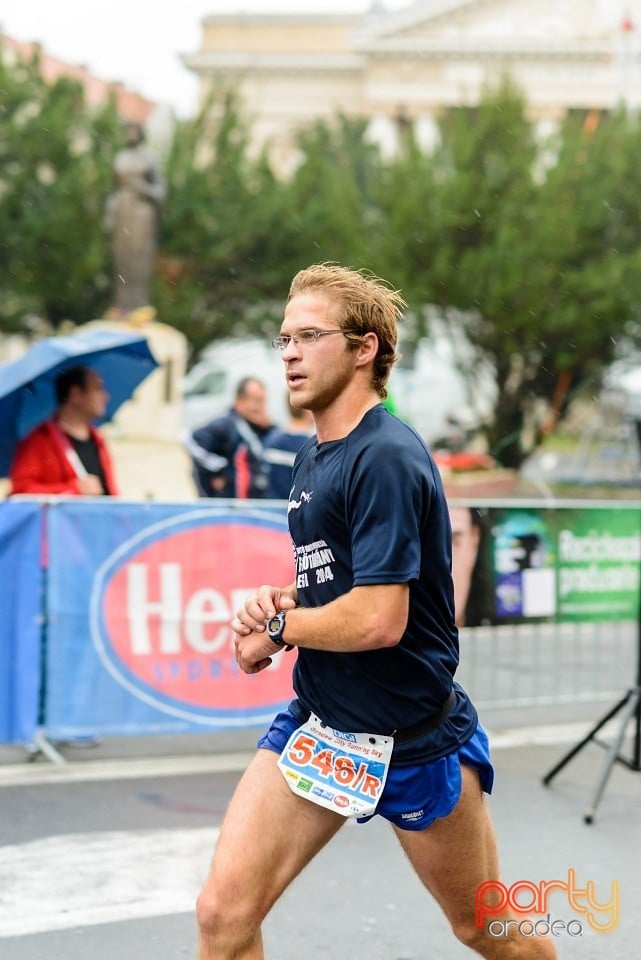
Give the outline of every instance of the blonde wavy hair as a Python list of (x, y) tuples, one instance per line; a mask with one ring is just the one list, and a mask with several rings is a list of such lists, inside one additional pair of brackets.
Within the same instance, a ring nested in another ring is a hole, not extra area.
[(352, 349), (356, 349), (363, 335), (373, 331), (378, 339), (378, 350), (374, 361), (372, 382), (377, 394), (384, 400), (387, 396), (386, 384), (393, 365), (400, 358), (396, 351), (398, 339), (398, 325), (406, 305), (399, 292), (393, 289), (387, 282), (364, 270), (356, 270), (333, 263), (322, 263), (312, 265), (298, 272), (293, 279), (287, 299), (288, 304), (296, 295), (312, 292), (325, 292), (339, 307), (338, 323), (342, 329), (351, 330), (344, 335)]

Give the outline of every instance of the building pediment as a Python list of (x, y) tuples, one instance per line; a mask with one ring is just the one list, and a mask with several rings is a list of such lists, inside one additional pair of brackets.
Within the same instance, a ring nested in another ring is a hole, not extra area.
[[(548, 135), (565, 113), (575, 111), (593, 115), (624, 105), (632, 112), (641, 113), (641, 0), (416, 0), (392, 12), (374, 0), (367, 15), (313, 14), (248, 16), (214, 14), (203, 21), (202, 48), (182, 60), (202, 77), (204, 93), (210, 90), (214, 77), (236, 85), (248, 105), (257, 144), (270, 143), (275, 166), (288, 170), (296, 157), (295, 133), (316, 120), (331, 120), (338, 111), (348, 116), (369, 117), (374, 138), (391, 152), (397, 147), (400, 124), (414, 123), (418, 141), (428, 149), (435, 143), (437, 119), (444, 109), (477, 104), (489, 86), (508, 74), (525, 97), (530, 118)], [(626, 7), (640, 17), (638, 23), (626, 22)]]
[(579, 46), (596, 49), (606, 46), (612, 47), (624, 31), (624, 15), (620, 4), (611, 0), (419, 0), (409, 6), (395, 12), (371, 17), (355, 40), (355, 47), (373, 52), (422, 46), (428, 49), (438, 45), (460, 49), (488, 47), (543, 50), (548, 46), (552, 51), (561, 46)]

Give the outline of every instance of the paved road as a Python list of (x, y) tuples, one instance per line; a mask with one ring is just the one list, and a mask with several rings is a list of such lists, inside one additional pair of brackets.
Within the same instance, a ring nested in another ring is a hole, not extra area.
[[(173, 960), (195, 956), (194, 898), (206, 869), (223, 811), (247, 757), (247, 735), (235, 743), (242, 751), (209, 753), (201, 741), (202, 751), (175, 757), (162, 756), (163, 742), (121, 757), (112, 742), (93, 752), (65, 751), (71, 761), (62, 769), (44, 762), (25, 765), (17, 755), (0, 767), (0, 959), (11, 960)], [(606, 900), (615, 879), (621, 886), (620, 924), (611, 934), (596, 934), (586, 925), (583, 937), (558, 939), (559, 957), (580, 960), (616, 960), (637, 957), (641, 930), (638, 854), (641, 849), (640, 775), (618, 766), (612, 773), (594, 825), (586, 826), (581, 816), (593, 794), (605, 753), (591, 744), (545, 789), (540, 779), (578, 737), (582, 723), (500, 731), (494, 738), (497, 785), (491, 804), (497, 826), (506, 881), (554, 879), (567, 880), (569, 868), (575, 869), (578, 883), (594, 880), (599, 900)], [(332, 956), (340, 960), (453, 960), (472, 955), (453, 940), (440, 914), (411, 873), (389, 829), (379, 820), (365, 826), (347, 825), (285, 896), (265, 925), (267, 956), (279, 960)], [(551, 902), (553, 916), (567, 921), (578, 918), (561, 892)]]

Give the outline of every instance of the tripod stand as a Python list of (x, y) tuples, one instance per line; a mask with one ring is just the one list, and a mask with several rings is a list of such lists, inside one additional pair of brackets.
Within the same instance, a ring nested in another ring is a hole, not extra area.
[[(636, 683), (596, 724), (583, 739), (572, 748), (543, 778), (543, 784), (547, 786), (561, 769), (591, 741), (607, 749), (607, 754), (592, 802), (584, 814), (584, 822), (591, 825), (594, 821), (596, 810), (605, 790), (614, 763), (619, 762), (634, 772), (641, 772), (641, 584), (639, 604)], [(603, 726), (620, 713), (622, 713), (619, 731), (610, 745), (598, 740), (596, 736)], [(631, 759), (621, 756), (620, 751), (629, 724), (634, 718), (634, 736)]]

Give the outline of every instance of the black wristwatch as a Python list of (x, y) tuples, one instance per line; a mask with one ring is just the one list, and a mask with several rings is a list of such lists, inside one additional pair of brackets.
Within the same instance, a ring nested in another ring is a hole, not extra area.
[(285, 612), (281, 611), (267, 621), (266, 626), (268, 636), (277, 646), (281, 647), (286, 645), (283, 637), (283, 633), (285, 626)]

